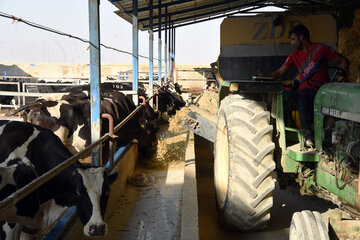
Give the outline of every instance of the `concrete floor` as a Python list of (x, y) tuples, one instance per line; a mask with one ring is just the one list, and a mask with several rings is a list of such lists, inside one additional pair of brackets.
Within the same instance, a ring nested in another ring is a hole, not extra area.
[(144, 173), (155, 177), (155, 184), (147, 187), (137, 187), (129, 183), (124, 193), (120, 198), (116, 208), (112, 213), (107, 223), (109, 228), (108, 235), (105, 239), (150, 240), (180, 239), (181, 227), (182, 193), (184, 178), (184, 163), (170, 165), (167, 170), (158, 170), (136, 169), (136, 173)]

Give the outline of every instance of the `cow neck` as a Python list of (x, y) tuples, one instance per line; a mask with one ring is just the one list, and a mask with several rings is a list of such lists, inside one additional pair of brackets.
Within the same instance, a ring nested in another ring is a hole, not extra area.
[(37, 179), (39, 176), (39, 175), (36, 170), (34, 165), (32, 164), (28, 164), (27, 167), (28, 165), (30, 169), (34, 174)]

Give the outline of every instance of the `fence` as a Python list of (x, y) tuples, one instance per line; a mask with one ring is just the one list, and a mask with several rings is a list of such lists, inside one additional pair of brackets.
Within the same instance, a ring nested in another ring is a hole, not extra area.
[[(6, 90), (14, 90), (12, 91), (0, 91), (0, 97), (3, 101), (5, 97), (16, 97), (13, 99), (17, 100), (12, 104), (8, 104), (0, 103), (0, 109), (5, 107), (8, 108), (18, 108), (22, 105), (24, 105), (35, 100), (35, 98), (40, 97), (53, 96), (55, 92), (43, 92), (39, 91), (39, 88), (43, 88), (55, 86), (61, 87), (72, 86), (77, 86), (90, 83), (88, 80), (82, 80), (81, 82), (77, 80), (69, 83), (41, 83), (35, 82), (37, 83), (27, 82), (14, 82), (0, 81), (0, 85), (7, 85), (16, 86), (16, 89), (4, 89)], [(128, 90), (121, 90), (122, 93), (136, 95), (137, 93), (136, 91)], [(128, 83), (133, 81), (121, 81), (121, 83)], [(145, 83), (146, 81), (140, 81)]]
[[(38, 97), (44, 97), (48, 95), (53, 95), (53, 93), (40, 93), (39, 88), (55, 86), (75, 86), (89, 83), (89, 78), (73, 77), (68, 77), (54, 78), (44, 77), (40, 78), (48, 81), (45, 83), (40, 83), (38, 77), (16, 76), (0, 76), (0, 85), (3, 90), (0, 93), (0, 98), (9, 100), (5, 104), (4, 101), (0, 102), (0, 109), (5, 107), (8, 108), (18, 108), (22, 105), (26, 104), (30, 101), (34, 101)], [(199, 92), (210, 87), (214, 82), (216, 85), (216, 81), (210, 68), (200, 68), (196, 69), (175, 69), (174, 74), (174, 82), (180, 83), (183, 92)], [(113, 81), (116, 83), (132, 83), (132, 71), (121, 71), (115, 76), (108, 76), (106, 80), (102, 80), (102, 83)], [(141, 71), (139, 74), (139, 83), (148, 84), (149, 75), (147, 71)], [(115, 89), (127, 94), (137, 95), (136, 91), (124, 91), (120, 89)], [(157, 83), (157, 72), (154, 72), (154, 83)], [(12, 91), (7, 91), (5, 85), (13, 87)], [(14, 97), (15, 101), (10, 102), (9, 99), (13, 98)]]
[(181, 85), (182, 87), (182, 91), (184, 92), (201, 91), (210, 87), (212, 83), (216, 84), (216, 80), (211, 69), (205, 69), (207, 68), (203, 69), (196, 70), (190, 69), (177, 69), (175, 72), (174, 81)]

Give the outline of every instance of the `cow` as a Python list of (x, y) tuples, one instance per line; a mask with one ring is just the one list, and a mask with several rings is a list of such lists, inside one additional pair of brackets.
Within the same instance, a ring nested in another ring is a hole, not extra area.
[[(181, 96), (181, 86), (177, 83), (168, 82), (161, 87), (156, 83), (154, 83), (154, 87), (159, 88), (158, 93), (159, 105), (158, 103), (160, 113), (165, 112), (170, 116), (174, 115), (181, 107), (185, 106), (186, 103)], [(132, 83), (126, 82), (117, 81), (115, 82), (109, 82), (101, 83), (101, 88), (104, 92), (111, 91), (127, 91), (132, 90)], [(148, 90), (143, 83), (139, 83), (137, 93), (140, 96), (147, 98), (153, 95)], [(89, 91), (89, 85), (83, 85), (79, 86), (70, 87), (72, 92), (81, 91)], [(127, 95), (127, 97), (131, 97), (131, 95)]]
[[(160, 88), (160, 86), (155, 83), (154, 86), (158, 88), (158, 100), (159, 98), (158, 109), (161, 114), (165, 112), (170, 116), (174, 115), (181, 107), (185, 106), (186, 103), (181, 96), (181, 86), (177, 83), (168, 82)], [(69, 86), (38, 86), (39, 92), (59, 92), (78, 92), (89, 91), (89, 85)], [(132, 90), (132, 83), (126, 82), (116, 81), (118, 82), (109, 82), (101, 83), (101, 88), (105, 93), (111, 91), (127, 91)], [(139, 83), (137, 93), (140, 96), (147, 98), (152, 94), (148, 92), (148, 90), (143, 83)], [(131, 100), (131, 94), (126, 96)]]
[(158, 87), (158, 109), (160, 113), (165, 113), (169, 116), (174, 116), (172, 115), (176, 114), (176, 110), (179, 110), (187, 104), (181, 96), (181, 92), (179, 84), (176, 83), (174, 84), (170, 82), (161, 87), (161, 88), (156, 84), (154, 85)]
[[(90, 116), (90, 96), (87, 90), (56, 94), (48, 98), (39, 99), (32, 103), (24, 106), (16, 110), (13, 115), (21, 111), (25, 122), (29, 122), (51, 130), (61, 139), (66, 147), (74, 154), (82, 150), (91, 143), (91, 136), (90, 131), (91, 127)], [(135, 138), (139, 140), (139, 147), (143, 150), (151, 147), (151, 143), (156, 137), (157, 126), (150, 120), (158, 118), (151, 107), (147, 103), (146, 107), (139, 112), (124, 125), (116, 134), (115, 143), (119, 146), (123, 146), (129, 143)], [(110, 90), (101, 90), (101, 109), (100, 113), (109, 113), (113, 118), (115, 126), (128, 116), (136, 107), (132, 100), (121, 92)], [(103, 120), (101, 129), (102, 135), (108, 132), (109, 128), (107, 120)], [(103, 159), (107, 159), (109, 155), (106, 144), (103, 153)]]
[[(42, 234), (65, 209), (75, 205), (80, 220), (84, 226), (83, 230), (85, 235), (90, 237), (103, 236), (107, 234), (107, 226), (103, 219), (109, 195), (109, 185), (117, 178), (116, 174), (108, 175), (104, 167), (85, 166), (76, 161), (55, 177), (0, 214), (0, 223), (1, 228), (0, 233), (1, 239), (5, 239), (4, 234), (9, 239), (19, 238), (18, 230), (33, 234)], [(17, 190), (48, 171), (57, 166), (72, 156), (71, 152), (64, 146), (59, 138), (50, 130), (29, 123), (14, 121), (0, 120), (0, 201), (4, 199)]]
[[(55, 83), (53, 82), (47, 82), (44, 80), (40, 80), (39, 83), (44, 83), (44, 85), (38, 85), (36, 87), (36, 91), (39, 93), (55, 93), (53, 92), (60, 93), (72, 91), (74, 87), (78, 87), (75, 85), (69, 85), (74, 83), (71, 81), (64, 81), (58, 80), (56, 83), (59, 85), (45, 85), (47, 83)], [(63, 84), (69, 84), (64, 86)]]

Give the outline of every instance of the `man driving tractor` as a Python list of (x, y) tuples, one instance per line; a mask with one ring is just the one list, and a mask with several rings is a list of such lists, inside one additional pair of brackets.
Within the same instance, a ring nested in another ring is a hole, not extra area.
[(314, 100), (318, 89), (324, 84), (329, 82), (330, 80), (328, 73), (328, 60), (332, 60), (340, 63), (343, 76), (348, 71), (349, 63), (348, 59), (335, 51), (334, 49), (329, 46), (324, 44), (311, 42), (310, 37), (310, 33), (307, 27), (302, 24), (298, 24), (289, 31), (289, 33), (291, 40), (291, 45), (295, 47), (295, 49), (288, 57), (282, 66), (277, 70), (270, 74), (275, 79), (280, 79), (289, 69), (295, 65), (297, 67), (300, 80), (297, 92), (297, 104), (302, 128), (304, 135), (304, 143), (305, 147), (314, 147), (313, 132), (312, 125), (314, 121)]

